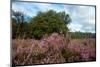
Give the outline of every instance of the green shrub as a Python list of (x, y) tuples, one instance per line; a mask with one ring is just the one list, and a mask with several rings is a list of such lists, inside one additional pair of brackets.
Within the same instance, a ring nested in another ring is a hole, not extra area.
[[(28, 24), (30, 24), (30, 28), (32, 36), (37, 39), (38, 39), (42, 38), (44, 34), (48, 34), (48, 35), (54, 32), (60, 33), (61, 32), (65, 34), (66, 34), (66, 33), (68, 30), (67, 24), (64, 23), (64, 19), (61, 19), (62, 17), (61, 15), (60, 17), (61, 13), (58, 13), (52, 10), (50, 10), (46, 12), (40, 12), (36, 15), (38, 16), (33, 17), (30, 23)], [(66, 13), (65, 15), (67, 15)], [(64, 17), (65, 17), (64, 15), (63, 18)]]
[(79, 61), (79, 54), (76, 52), (72, 52), (68, 49), (62, 49), (61, 54), (62, 52), (62, 55), (64, 58), (66, 62), (72, 62)]

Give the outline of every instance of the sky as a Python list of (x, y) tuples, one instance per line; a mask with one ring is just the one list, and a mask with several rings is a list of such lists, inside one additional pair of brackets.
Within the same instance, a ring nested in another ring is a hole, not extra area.
[(38, 11), (43, 11), (43, 12), (51, 9), (55, 10), (57, 12), (65, 11), (67, 15), (68, 14), (69, 14), (71, 18), (72, 21), (71, 22), (68, 26), (68, 28), (69, 28), (71, 32), (79, 31), (84, 32), (90, 32), (95, 33), (95, 23), (96, 25), (95, 18), (95, 6), (91, 6), (77, 5), (73, 5), (65, 4), (67, 5), (63, 4), (55, 4), (45, 3), (41, 3), (27, 2), (12, 2), (12, 10), (16, 11), (20, 11), (29, 16), (32, 17), (37, 15)]

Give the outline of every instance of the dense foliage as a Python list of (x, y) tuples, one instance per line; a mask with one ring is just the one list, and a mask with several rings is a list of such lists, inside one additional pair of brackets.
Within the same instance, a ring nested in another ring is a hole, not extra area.
[[(61, 32), (65, 34), (66, 34), (67, 30), (68, 32), (68, 27), (66, 25), (70, 22), (69, 20), (68, 22), (69, 18), (68, 16), (68, 20), (66, 16), (68, 15), (63, 12), (59, 13), (58, 13), (52, 10), (50, 10), (46, 12), (40, 12), (36, 15), (38, 16), (33, 17), (32, 21), (30, 23), (31, 31), (32, 33), (31, 34), (36, 38), (40, 38), (45, 34), (50, 34), (54, 32), (60, 33)], [(66, 19), (62, 19), (62, 17), (66, 18), (67, 21), (64, 20)]]
[[(66, 34), (67, 30), (68, 32), (69, 30), (67, 26), (70, 22), (71, 20), (69, 16), (69, 15), (64, 12), (60, 12), (56, 13), (58, 12), (51, 10), (46, 11), (48, 12), (38, 12), (38, 14), (32, 18), (31, 22), (27, 22), (27, 23), (23, 20), (26, 20), (24, 18), (24, 14), (20, 12), (14, 12), (13, 10), (13, 16), (16, 18), (12, 18), (13, 29), (14, 35), (13, 33), (13, 37), (16, 37), (17, 34), (17, 38), (19, 35), (22, 39), (22, 35), (25, 35), (27, 37), (31, 37), (29, 38), (35, 37), (33, 38), (40, 39), (42, 36), (43, 38), (43, 35), (47, 34), (48, 35), (54, 32)], [(16, 27), (17, 29), (18, 30), (15, 29)]]
[(90, 38), (96, 38), (96, 34), (95, 33), (85, 32), (80, 32), (76, 31), (78, 32), (69, 32), (69, 34), (70, 34), (72, 39), (82, 39), (87, 38), (85, 39)]
[(14, 12), (16, 11), (12, 11), (12, 38), (30, 38), (41, 39), (43, 36), (48, 35), (49, 35), (55, 32), (58, 33), (62, 33), (66, 35), (67, 33), (71, 35), (71, 38), (95, 38), (95, 33), (91, 33), (87, 32), (83, 33), (84, 32), (69, 32), (68, 26), (67, 26), (71, 21), (71, 19), (69, 15), (64, 12), (58, 12), (51, 10), (49, 10), (45, 12), (38, 12), (38, 13), (37, 15), (32, 17), (31, 21), (28, 22), (28, 20), (26, 23), (25, 19), (26, 15), (21, 12), (18, 11)]

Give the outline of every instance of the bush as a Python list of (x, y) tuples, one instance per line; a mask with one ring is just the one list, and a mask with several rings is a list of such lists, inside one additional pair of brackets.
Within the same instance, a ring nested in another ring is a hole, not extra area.
[(79, 61), (80, 58), (78, 53), (76, 52), (72, 52), (68, 49), (64, 49), (61, 51), (63, 58), (64, 56), (65, 61), (68, 62), (72, 62)]
[(58, 15), (62, 13), (58, 13), (52, 10), (50, 10), (46, 12), (40, 12), (36, 15), (38, 16), (33, 17), (33, 18), (30, 23), (30, 28), (32, 36), (36, 39), (41, 39), (42, 38), (44, 34), (48, 34), (48, 35), (54, 32), (58, 33), (62, 32), (62, 33), (66, 34), (67, 30), (68, 32), (68, 27), (66, 25), (68, 24), (65, 24), (63, 19), (62, 18), (61, 20), (62, 16)]

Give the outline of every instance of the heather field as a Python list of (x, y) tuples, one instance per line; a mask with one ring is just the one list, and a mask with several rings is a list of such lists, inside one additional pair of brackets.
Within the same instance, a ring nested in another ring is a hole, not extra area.
[(84, 5), (76, 5), (56, 3), (29, 2), (12, 1), (11, 18), (12, 26), (11, 33), (12, 37), (11, 46), (11, 57), (12, 65), (14, 66), (27, 65), (54, 64), (65, 63), (84, 62), (96, 61), (96, 20), (95, 14), (96, 6)]
[(55, 33), (53, 33), (49, 36), (43, 37), (43, 38), (39, 40), (33, 39), (13, 39), (12, 42), (12, 64), (15, 65), (26, 65), (30, 64), (28, 65), (35, 64), (45, 64), (60, 63), (78, 62), (93, 61), (97, 60), (96, 59), (96, 46), (95, 39), (92, 38), (88, 39), (72, 39), (68, 37), (65, 37), (61, 34)]

